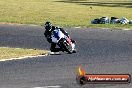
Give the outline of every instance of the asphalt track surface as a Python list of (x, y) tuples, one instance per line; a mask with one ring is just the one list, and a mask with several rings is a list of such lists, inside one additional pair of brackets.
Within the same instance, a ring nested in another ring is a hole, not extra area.
[[(61, 55), (52, 55), (44, 57), (33, 58), (29, 58), (21, 60), (14, 60), (10, 61), (0, 62), (0, 88), (132, 88), (131, 82), (130, 84), (89, 84), (82, 86), (78, 85), (76, 82), (76, 78), (77, 70), (80, 65), (85, 69), (87, 73), (92, 74), (126, 74), (131, 74), (132, 76), (132, 31), (115, 30), (105, 29), (93, 29), (69, 28), (67, 31), (70, 33), (71, 37), (77, 41), (77, 48), (78, 52), (74, 54), (61, 53)], [(43, 27), (39, 26), (16, 25), (2, 25), (1, 23), (0, 28), (0, 46), (10, 47), (31, 48), (44, 49), (49, 50), (49, 45), (47, 41), (45, 39), (43, 34), (44, 30)]]

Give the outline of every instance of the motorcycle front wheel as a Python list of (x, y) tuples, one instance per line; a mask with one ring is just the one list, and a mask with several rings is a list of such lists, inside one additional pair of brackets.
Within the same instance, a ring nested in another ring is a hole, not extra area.
[(72, 51), (72, 46), (68, 44), (68, 43), (63, 40), (63, 41), (60, 42), (61, 46), (64, 50), (70, 54), (72, 54), (73, 50)]

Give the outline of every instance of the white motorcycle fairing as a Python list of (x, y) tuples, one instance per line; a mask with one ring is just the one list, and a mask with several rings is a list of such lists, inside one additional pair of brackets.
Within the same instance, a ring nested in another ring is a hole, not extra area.
[(51, 37), (53, 43), (58, 43), (58, 42), (62, 37), (63, 39), (65, 35), (64, 35), (60, 29), (55, 29), (52, 34)]

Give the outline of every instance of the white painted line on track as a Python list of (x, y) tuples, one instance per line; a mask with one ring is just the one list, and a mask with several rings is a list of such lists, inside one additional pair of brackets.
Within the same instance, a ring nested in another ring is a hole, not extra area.
[(50, 86), (38, 87), (32, 87), (35, 88), (63, 88), (61, 86), (57, 85), (55, 86)]
[(130, 29), (122, 29), (125, 30), (132, 30)]
[(49, 55), (47, 54), (43, 55), (39, 55), (35, 56), (27, 56), (16, 58), (4, 59), (0, 60), (0, 63), (2, 61), (6, 61), (17, 60), (29, 58), (42, 57)]
[(79, 25), (78, 27), (74, 27), (77, 28), (81, 28)]

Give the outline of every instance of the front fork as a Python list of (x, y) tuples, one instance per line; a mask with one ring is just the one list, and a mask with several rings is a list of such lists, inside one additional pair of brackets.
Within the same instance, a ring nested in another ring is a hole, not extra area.
[(70, 38), (67, 37), (67, 40), (70, 45), (71, 45), (73, 51), (74, 49), (75, 51), (75, 43), (72, 42)]

